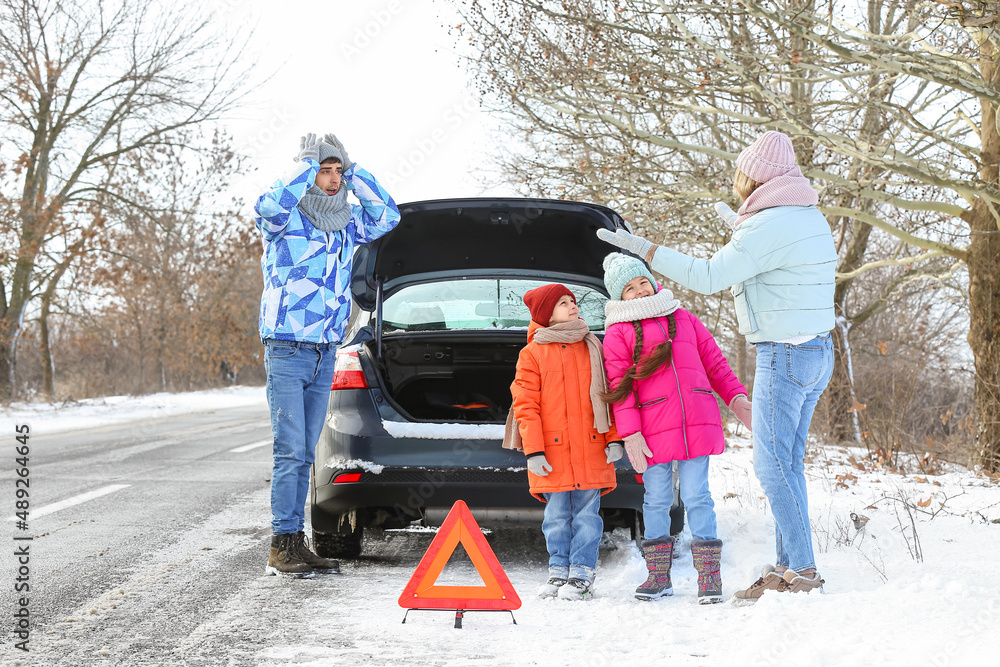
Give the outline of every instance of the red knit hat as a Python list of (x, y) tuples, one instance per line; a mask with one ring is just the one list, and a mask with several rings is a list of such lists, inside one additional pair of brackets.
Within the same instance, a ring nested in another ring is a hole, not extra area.
[(531, 319), (542, 326), (548, 326), (555, 306), (564, 295), (568, 295), (576, 299), (572, 292), (562, 284), (547, 284), (529, 291), (524, 295), (523, 300), (531, 315)]

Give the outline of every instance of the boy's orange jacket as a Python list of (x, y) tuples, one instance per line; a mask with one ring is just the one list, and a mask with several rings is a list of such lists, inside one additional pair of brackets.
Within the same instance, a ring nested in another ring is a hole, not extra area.
[(518, 423), (525, 455), (542, 452), (553, 469), (548, 476), (538, 476), (528, 471), (530, 493), (543, 502), (542, 493), (600, 488), (603, 495), (616, 487), (615, 465), (606, 462), (605, 448), (609, 442), (621, 441), (613, 424), (608, 433), (599, 433), (594, 427), (594, 416), (589, 391), (591, 376), (590, 356), (585, 342), (566, 344), (553, 343), (541, 345), (533, 341), (534, 332), (541, 326), (532, 320), (528, 332), (528, 343), (520, 352), (515, 379), (511, 386), (514, 418)]

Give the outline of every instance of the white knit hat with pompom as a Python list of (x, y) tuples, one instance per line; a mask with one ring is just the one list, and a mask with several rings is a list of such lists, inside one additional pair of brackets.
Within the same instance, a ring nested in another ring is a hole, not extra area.
[(624, 287), (632, 279), (642, 276), (646, 277), (655, 288), (657, 283), (645, 263), (636, 258), (619, 253), (611, 253), (605, 257), (603, 263), (605, 284), (611, 300), (621, 300)]

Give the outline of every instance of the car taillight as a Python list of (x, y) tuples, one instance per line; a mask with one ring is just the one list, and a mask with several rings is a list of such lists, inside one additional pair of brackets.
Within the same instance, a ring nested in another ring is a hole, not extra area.
[(335, 356), (335, 367), (331, 390), (352, 389), (363, 389), (369, 386), (365, 377), (357, 351), (338, 351)]
[(359, 482), (362, 475), (362, 473), (346, 473), (338, 475), (333, 481), (334, 484), (345, 483), (354, 483)]
[(638, 484), (643, 484), (643, 476), (640, 474), (635, 474), (634, 476)]

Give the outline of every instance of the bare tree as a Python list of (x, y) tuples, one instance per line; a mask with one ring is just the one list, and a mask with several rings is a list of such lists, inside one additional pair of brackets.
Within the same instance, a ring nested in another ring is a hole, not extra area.
[(102, 208), (109, 199), (121, 199), (119, 185), (125, 170), (135, 169), (134, 154), (145, 149), (184, 145), (186, 130), (217, 119), (236, 104), (244, 84), (235, 70), (243, 48), (233, 38), (222, 35), (193, 1), (166, 5), (128, 0), (0, 0), (0, 137), (14, 157), (20, 180), (12, 232), (14, 247), (4, 248), (6, 260), (0, 270), (0, 401), (12, 398), (16, 344), (26, 310), (33, 298), (42, 297), (42, 328), (57, 287), (71, 266), (90, 247), (107, 222)]
[[(218, 136), (205, 143), (213, 148), (195, 156), (171, 146), (142, 151), (134, 156), (144, 173), (116, 186), (117, 199), (102, 203), (108, 224), (66, 272), (65, 286), (55, 291), (50, 300), (43, 293), (27, 320), (19, 350), (18, 380), (24, 393), (38, 391), (57, 399), (121, 392), (178, 391), (232, 384), (261, 368), (260, 347), (256, 330), (260, 293), (259, 238), (238, 212), (242, 203), (236, 199), (223, 209), (219, 195), (243, 162), (228, 147), (225, 137)], [(51, 309), (47, 317), (34, 316), (42, 307)], [(158, 208), (153, 211), (150, 200), (155, 198)]]
[[(806, 174), (821, 188), (821, 203), (840, 247), (837, 304), (843, 316), (864, 322), (909, 285), (936, 283), (964, 292), (966, 279), (955, 272), (966, 269), (971, 325), (969, 341), (976, 359), (976, 393), (980, 459), (988, 470), (1000, 469), (1000, 277), (995, 270), (1000, 251), (996, 150), (1000, 148), (993, 106), (1000, 101), (996, 72), (1000, 3), (953, 4), (907, 0), (752, 2), (748, 0), (515, 1), (498, 5), (466, 0), (461, 35), (469, 34), (476, 52), (473, 69), (482, 93), (522, 140), (520, 149), (499, 157), (503, 170), (521, 175), (525, 191), (608, 202), (636, 221), (639, 232), (686, 251), (703, 252), (718, 245), (719, 227), (708, 207), (716, 199), (729, 197), (730, 177), (738, 151), (766, 128), (792, 135)], [(877, 268), (883, 288), (852, 295), (852, 283)]]

